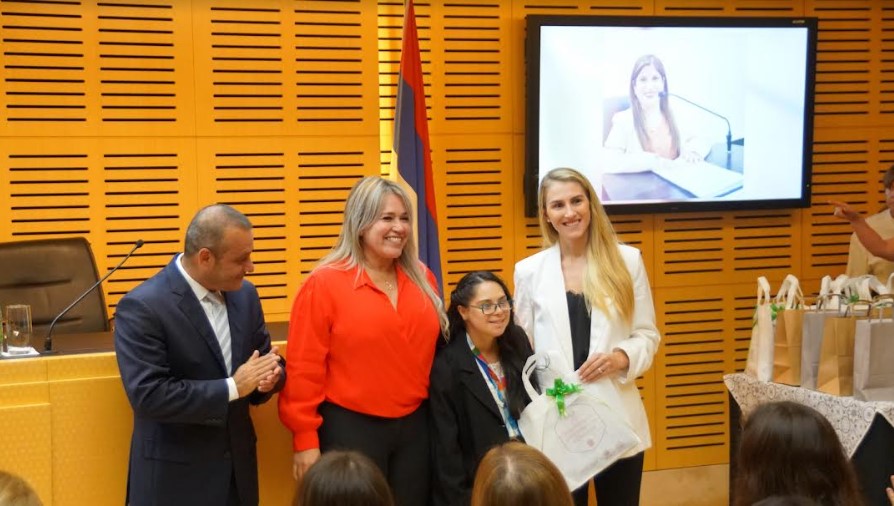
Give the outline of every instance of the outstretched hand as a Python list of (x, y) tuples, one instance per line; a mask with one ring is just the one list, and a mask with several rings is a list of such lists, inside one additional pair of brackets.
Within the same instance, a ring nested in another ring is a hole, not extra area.
[(854, 210), (846, 203), (838, 201), (829, 201), (829, 203), (835, 207), (833, 212), (834, 216), (844, 219), (850, 222), (860, 219), (860, 213)]

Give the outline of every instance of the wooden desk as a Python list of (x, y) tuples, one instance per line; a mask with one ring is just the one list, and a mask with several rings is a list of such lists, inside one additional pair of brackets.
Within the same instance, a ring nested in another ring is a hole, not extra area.
[[(58, 354), (0, 360), (0, 468), (24, 476), (37, 491), (46, 506), (120, 505), (124, 503), (129, 449), (132, 426), (132, 411), (122, 386), (113, 349), (113, 337), (110, 333), (62, 334), (53, 337)], [(260, 501), (262, 505), (290, 504), (294, 491), (294, 482), (291, 477), (291, 435), (279, 421), (275, 398), (251, 411), (258, 438)], [(286, 323), (270, 323), (268, 327), (275, 342), (285, 352)], [(42, 349), (43, 340), (41, 336), (38, 349)]]

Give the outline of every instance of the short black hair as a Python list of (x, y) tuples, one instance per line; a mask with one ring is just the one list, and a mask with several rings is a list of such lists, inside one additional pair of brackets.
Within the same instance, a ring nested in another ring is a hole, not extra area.
[(226, 204), (212, 204), (201, 209), (195, 214), (187, 229), (184, 242), (184, 254), (189, 257), (196, 254), (203, 248), (207, 248), (218, 258), (222, 252), (221, 247), (225, 230), (229, 227), (235, 227), (245, 230), (251, 230), (252, 226), (247, 217), (241, 212)]

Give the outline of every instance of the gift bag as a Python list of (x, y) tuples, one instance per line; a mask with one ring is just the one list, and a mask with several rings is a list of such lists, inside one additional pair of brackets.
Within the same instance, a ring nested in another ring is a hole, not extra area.
[(843, 296), (839, 293), (827, 293), (822, 295), (822, 291), (814, 306), (803, 313), (802, 326), (800, 381), (800, 386), (807, 389), (816, 390), (817, 386), (817, 378), (825, 320), (829, 317), (843, 316), (842, 312), (847, 306), (841, 302)]
[(848, 304), (846, 311), (846, 316), (825, 318), (817, 377), (817, 390), (833, 395), (844, 396), (849, 396), (853, 395), (855, 331), (858, 317), (855, 313), (861, 310), (867, 311), (872, 303), (865, 301), (859, 301)]
[(775, 300), (776, 314), (774, 330), (773, 381), (796, 386), (800, 385), (801, 373), (802, 324), (804, 312), (803, 298), (798, 279), (790, 274), (785, 279), (780, 287)]
[(774, 336), (773, 321), (771, 312), (770, 289), (769, 283), (765, 277), (761, 276), (758, 280), (757, 300), (753, 319), (752, 332), (745, 372), (761, 381), (771, 381), (773, 374), (773, 362)]
[[(887, 297), (885, 302), (874, 301), (874, 318), (856, 321), (854, 356), (853, 394), (854, 398), (863, 401), (894, 401), (894, 320), (890, 316), (891, 298)], [(887, 315), (884, 314), (883, 308), (888, 308)]]
[[(556, 369), (564, 360), (543, 353), (532, 355), (526, 362), (522, 375), (524, 386), (532, 401), (522, 412), (518, 421), (519, 428), (526, 443), (543, 452), (559, 469), (571, 490), (578, 488), (640, 443), (639, 438), (630, 426), (624, 413), (620, 409), (620, 401), (610, 379), (604, 379), (582, 386), (576, 373)], [(544, 393), (538, 394), (531, 385), (530, 377), (534, 369), (553, 369), (543, 374), (537, 373), (540, 378), (554, 378), (550, 385), (542, 385)]]

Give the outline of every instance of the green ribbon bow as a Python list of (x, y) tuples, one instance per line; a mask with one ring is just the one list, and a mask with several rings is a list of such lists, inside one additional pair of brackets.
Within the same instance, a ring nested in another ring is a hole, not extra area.
[[(784, 310), (785, 306), (781, 304), (779, 305), (774, 303), (770, 303), (770, 310), (771, 322), (776, 322), (778, 312)], [(756, 326), (757, 322), (757, 314), (758, 306), (755, 306), (755, 311), (753, 315), (753, 319), (752, 328)]]
[(555, 378), (554, 387), (546, 390), (546, 396), (554, 397), (557, 405), (560, 416), (566, 416), (565, 396), (582, 391), (580, 385), (576, 384), (566, 384), (561, 378)]

